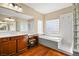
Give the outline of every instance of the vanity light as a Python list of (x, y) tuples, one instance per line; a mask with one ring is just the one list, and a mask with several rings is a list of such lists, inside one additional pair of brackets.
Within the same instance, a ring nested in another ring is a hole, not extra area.
[(12, 3), (14, 9), (20, 12), (22, 12), (22, 10), (21, 6), (16, 5), (18, 4)]
[(12, 3), (9, 3), (9, 6), (12, 7), (13, 7)]
[(15, 6), (16, 11), (18, 8), (18, 6)]
[(16, 4), (14, 3), (11, 3), (15, 8)]
[(10, 9), (15, 10), (21, 12), (22, 12), (22, 10), (21, 6), (17, 5), (19, 4), (13, 3), (5, 3), (1, 4), (5, 7), (6, 7)]

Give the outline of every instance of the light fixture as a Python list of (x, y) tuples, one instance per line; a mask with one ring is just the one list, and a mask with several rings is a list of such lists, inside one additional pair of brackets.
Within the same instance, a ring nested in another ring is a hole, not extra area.
[(9, 6), (20, 12), (22, 12), (22, 10), (21, 6), (17, 6), (19, 5), (15, 3), (10, 3)]
[(19, 11), (22, 12), (22, 8), (23, 7), (19, 6)]
[(6, 18), (3, 19), (6, 21), (15, 21), (15, 19), (13, 19), (10, 17)]
[(15, 3), (3, 3), (2, 6), (10, 9), (15, 10), (19, 12), (22, 12), (23, 11), (22, 7)]
[(13, 6), (10, 2), (9, 5), (10, 7), (14, 7)]

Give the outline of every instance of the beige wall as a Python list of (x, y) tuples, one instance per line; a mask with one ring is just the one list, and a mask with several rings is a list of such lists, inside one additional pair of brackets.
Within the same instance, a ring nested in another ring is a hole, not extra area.
[(45, 15), (45, 19), (49, 20), (52, 19), (59, 18), (60, 16), (61, 15), (67, 13), (72, 12), (72, 6), (66, 8), (64, 8), (54, 12), (49, 13)]
[(43, 26), (43, 34), (45, 32), (46, 24), (46, 20), (44, 15), (42, 16)]
[(36, 15), (34, 18), (34, 28), (36, 34), (38, 31), (38, 17)]

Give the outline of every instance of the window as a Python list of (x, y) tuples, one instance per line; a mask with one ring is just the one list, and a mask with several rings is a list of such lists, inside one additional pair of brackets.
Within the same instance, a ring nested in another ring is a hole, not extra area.
[(43, 34), (43, 25), (42, 20), (38, 20), (38, 32), (39, 34)]
[(46, 34), (58, 34), (59, 32), (59, 19), (54, 19), (52, 20), (47, 20), (46, 23)]

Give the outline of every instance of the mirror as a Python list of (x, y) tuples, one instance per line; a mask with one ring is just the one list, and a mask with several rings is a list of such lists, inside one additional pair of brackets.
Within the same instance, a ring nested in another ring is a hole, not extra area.
[(9, 17), (1, 15), (0, 16), (0, 31), (16, 31), (16, 22), (14, 18)]
[(7, 22), (4, 22), (0, 21), (0, 31), (4, 31), (2, 30), (7, 31), (8, 30), (8, 26)]
[(34, 19), (22, 19), (14, 17), (10, 17), (2, 15), (0, 15), (0, 32), (4, 31), (2, 32), (7, 31), (11, 31), (24, 32), (29, 33), (27, 32), (31, 33), (34, 33)]
[[(29, 24), (28, 24), (29, 23), (28, 20), (33, 20), (34, 18), (33, 16), (30, 16), (30, 15), (24, 14), (24, 13), (13, 10), (12, 10), (8, 8), (5, 8), (5, 7), (0, 7), (0, 32), (2, 32), (2, 31), (19, 31), (19, 32), (27, 32), (28, 33), (28, 32), (34, 32), (32, 31), (34, 26), (31, 26), (31, 25), (34, 25), (34, 23), (33, 23), (34, 21), (30, 22), (30, 24), (31, 24), (29, 29)], [(30, 30), (30, 29), (32, 29)]]
[(34, 19), (30, 19), (32, 20), (28, 20), (28, 32), (30, 33), (34, 33)]

